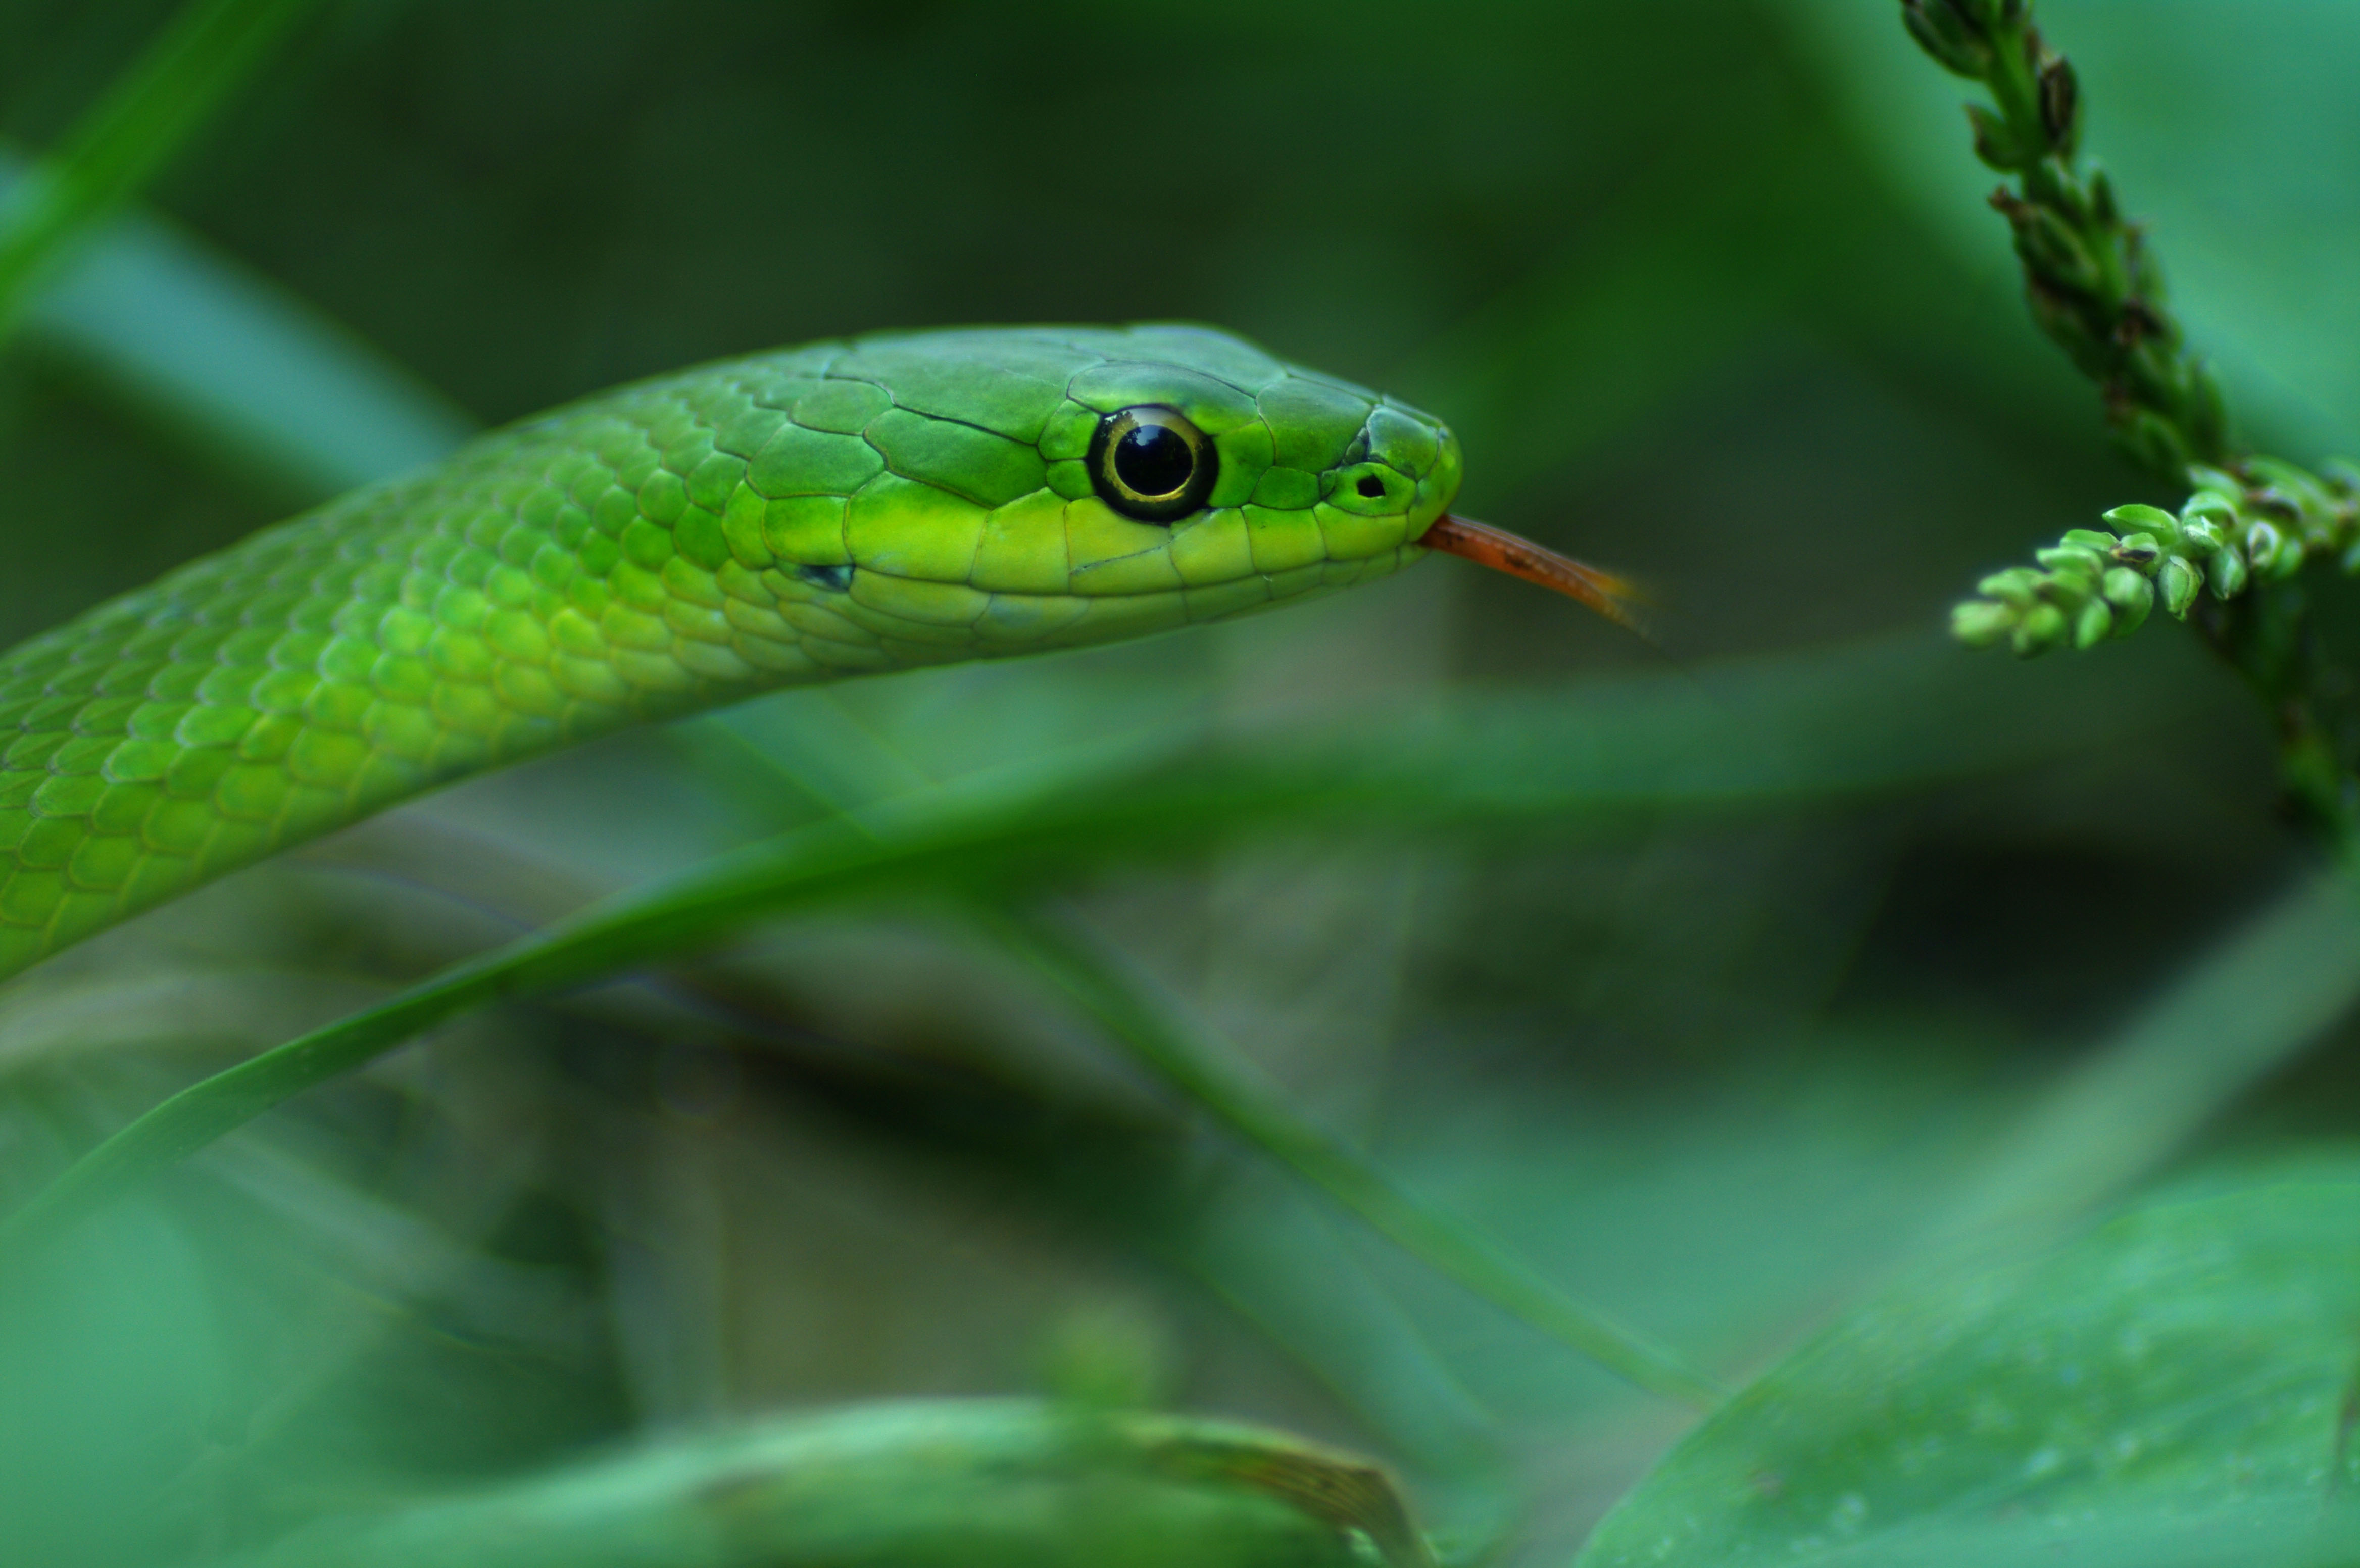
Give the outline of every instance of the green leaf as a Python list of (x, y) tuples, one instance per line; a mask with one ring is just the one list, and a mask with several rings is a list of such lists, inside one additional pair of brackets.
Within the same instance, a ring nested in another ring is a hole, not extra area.
[(2350, 1162), (2159, 1202), (2116, 1219), (2070, 1246), (2031, 1263), (1917, 1283), (1854, 1314), (1763, 1377), (1689, 1436), (1598, 1529), (1579, 1567), (1932, 1563), (2351, 1563), (2360, 1537), (2359, 1473), (2339, 1442), (2339, 1411), (2360, 1343), (2360, 1165)]
[[(296, 502), (314, 501), (436, 459), (473, 433), (474, 421), (378, 350), (306, 302), (171, 224), (133, 209), (99, 225), (27, 304), (21, 328), (26, 340), (225, 466), (259, 477)], [(27, 161), (0, 145), (0, 203), (25, 179)]]
[(0, 335), (19, 327), (131, 401), (303, 500), (316, 499), (437, 457), (468, 433), (471, 422), (314, 312), (156, 221), (123, 210), (268, 60), (315, 0), (192, 0), (81, 117), (49, 160), (33, 162), (0, 147)]
[(0, 218), (0, 332), (14, 323), (30, 290), (65, 250), (142, 189), (262, 64), (314, 0), (191, 0), (79, 120), (60, 148), (56, 161), (19, 190)]
[(1055, 1568), (1115, 1563), (1130, 1568), (1344, 1568), (1376, 1562), (1355, 1543), (1362, 1536), (1395, 1568), (1432, 1563), (1385, 1475), (1370, 1464), (1262, 1429), (1162, 1417), (1102, 1416), (1028, 1402), (977, 1400), (859, 1407), (725, 1430), (381, 1516), (323, 1520), (261, 1552), (232, 1560), (240, 1568)]

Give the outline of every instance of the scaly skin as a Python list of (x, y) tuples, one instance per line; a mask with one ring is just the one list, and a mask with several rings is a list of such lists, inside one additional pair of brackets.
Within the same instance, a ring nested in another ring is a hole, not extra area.
[[(784, 685), (1111, 641), (1229, 617), (1386, 575), (1411, 559), (1459, 487), (1459, 447), (1438, 421), (1205, 328), (980, 329), (874, 336), (737, 359), (620, 389), (479, 439), (434, 469), (345, 497), (100, 606), (0, 660), (0, 976), (216, 876), (432, 787), (635, 722), (694, 712)], [(1214, 440), (1220, 477), (1205, 508), (1166, 527), (1130, 521), (1098, 499), (1084, 459), (1101, 414), (1144, 403), (1176, 407)]]

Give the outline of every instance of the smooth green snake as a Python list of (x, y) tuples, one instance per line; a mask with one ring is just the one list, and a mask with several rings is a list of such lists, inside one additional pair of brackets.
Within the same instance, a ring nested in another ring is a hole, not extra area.
[(1620, 583), (1525, 542), (1447, 515), (1462, 476), (1459, 443), (1435, 417), (1205, 327), (978, 329), (875, 335), (756, 355), (630, 385), (486, 435), (423, 472), (355, 492), (93, 609), (0, 659), (0, 977), (243, 864), (441, 784), (638, 722), (692, 713), (780, 685), (1101, 642), (1225, 619), (1383, 576), (1437, 547), (1546, 583), (1614, 615)]

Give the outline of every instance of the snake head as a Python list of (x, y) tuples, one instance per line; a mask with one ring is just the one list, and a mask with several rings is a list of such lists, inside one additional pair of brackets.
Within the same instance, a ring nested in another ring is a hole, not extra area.
[(1458, 535), (1442, 524), (1463, 473), (1459, 442), (1438, 419), (1367, 389), (1280, 360), (1233, 334), (1189, 324), (988, 329), (878, 335), (834, 346), (817, 364), (778, 367), (818, 382), (788, 403), (796, 424), (754, 458), (748, 482), (760, 498), (765, 542), (792, 566), (791, 621), (812, 623), (829, 655), (860, 633), (883, 668), (1105, 641), (1241, 615), (1386, 576)]
[(1081, 595), (1123, 591), (1144, 565), (1168, 562), (1194, 620), (1225, 618), (1383, 576), (1419, 555), (1414, 542), (1447, 510), (1463, 472), (1459, 444), (1441, 421), (1357, 385), (1276, 359), (1229, 334), (1187, 325), (1147, 325), (1098, 341), (1110, 359), (1073, 378), (1062, 429), (1050, 430), (1051, 485), (1074, 497), (1067, 532), (1076, 507), (1107, 528), (1108, 554), (1073, 554), (1072, 587)]

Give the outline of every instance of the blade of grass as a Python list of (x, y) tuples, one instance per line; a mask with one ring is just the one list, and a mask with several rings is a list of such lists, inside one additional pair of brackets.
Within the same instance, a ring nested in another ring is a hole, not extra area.
[[(433, 460), (473, 434), (475, 421), (380, 352), (308, 303), (168, 222), (135, 209), (105, 217), (24, 303), (23, 340), (243, 477), (260, 481), (294, 504), (307, 504)], [(27, 159), (0, 145), (0, 207), (30, 178)]]
[(0, 335), (14, 328), (30, 291), (60, 254), (141, 190), (264, 61), (314, 0), (192, 0), (83, 115), (63, 140), (56, 157), (0, 217)]
[(2152, 1172), (2231, 1101), (2315, 1041), (2360, 1001), (2360, 897), (2346, 876), (2332, 874), (2308, 878), (2199, 964), (2040, 1096), (1920, 1245), (1934, 1255), (1960, 1246), (2034, 1245), (2125, 1193)]
[[(1255, 1197), (1209, 1202), (1190, 1234), (1170, 1238), (1166, 1253), (1310, 1371), (1368, 1422), (1448, 1480), (1461, 1532), (1487, 1541), (1503, 1538), (1511, 1510), (1502, 1489), (1503, 1463), (1491, 1421), (1383, 1290), (1329, 1231), (1299, 1188), (1266, 1188)], [(858, 725), (828, 691), (814, 716), (820, 721), (758, 747), (725, 725), (687, 726), (675, 732), (710, 772), (741, 779), (765, 798), (776, 798), (781, 784), (862, 828), (862, 811), (923, 784), (923, 773), (886, 740)], [(1360, 1279), (1359, 1289), (1338, 1288), (1345, 1279)], [(976, 922), (989, 936), (989, 918)]]
[[(180, 1091), (103, 1142), (0, 1224), (0, 1253), (180, 1158), (308, 1088), (356, 1068), (452, 1016), (511, 997), (550, 993), (716, 939), (750, 921), (825, 903), (912, 891), (981, 887), (1002, 898), (1090, 864), (1171, 853), (1287, 824), (1402, 832), (1590, 832), (1677, 813), (1727, 813), (1896, 788), (2102, 742), (2138, 709), (2087, 700), (2088, 682), (2049, 688), (2086, 694), (2081, 703), (2045, 716), (2032, 693), (2011, 704), (2009, 724), (1978, 725), (1968, 661), (1924, 668), (1887, 648), (1783, 660), (1678, 679), (1611, 683), (1551, 697), (1459, 696), (1451, 715), (1364, 725), (1351, 740), (1271, 746), (1260, 753), (1199, 756), (1185, 734), (1161, 751), (1123, 751), (1122, 766), (1054, 781), (984, 775), (748, 846), (608, 900)], [(1732, 730), (1737, 719), (1786, 744), (1743, 744)]]
[(1668, 1349), (1557, 1288), (1456, 1217), (1414, 1199), (1367, 1157), (1290, 1112), (1280, 1091), (1226, 1043), (1126, 971), (1120, 962), (1069, 926), (1002, 903), (977, 907), (976, 919), (1000, 943), (1127, 1047), (1134, 1059), (1250, 1143), (1262, 1149), (1405, 1252), (1536, 1330), (1584, 1354), (1642, 1388), (1705, 1410), (1716, 1405), (1729, 1390)]
[(1340, 1218), (1289, 1171), (1261, 1161), (1241, 1163), (1209, 1193), (1193, 1179), (1191, 1221), (1158, 1248), (1298, 1363), (1419, 1472), (1434, 1528), (1463, 1541), (1504, 1540), (1517, 1516), (1502, 1437), (1490, 1411), (1476, 1398), (1339, 1228)]
[[(525, 1478), (453, 1490), (393, 1509), (319, 1517), (259, 1552), (208, 1560), (215, 1568), (292, 1568), (333, 1563), (357, 1568), (431, 1563), (460, 1568), (787, 1563), (950, 1564), (977, 1568), (1077, 1568), (1112, 1563), (1289, 1563), (1328, 1568), (1380, 1561), (1389, 1568), (1433, 1568), (1435, 1558), (1392, 1477), (1371, 1462), (1269, 1428), (1009, 1399), (967, 1399), (862, 1404), (686, 1433)], [(1361, 1552), (1346, 1532), (1364, 1537), (1374, 1556)]]
[(0, 1224), (0, 1253), (46, 1232), (307, 1089), (355, 1069), (439, 1023), (507, 997), (545, 993), (694, 943), (761, 912), (776, 912), (852, 883), (878, 882), (898, 857), (834, 824), (697, 867), (686, 877), (617, 900), (448, 970), (386, 1002), (286, 1043), (176, 1093), (100, 1144)]

